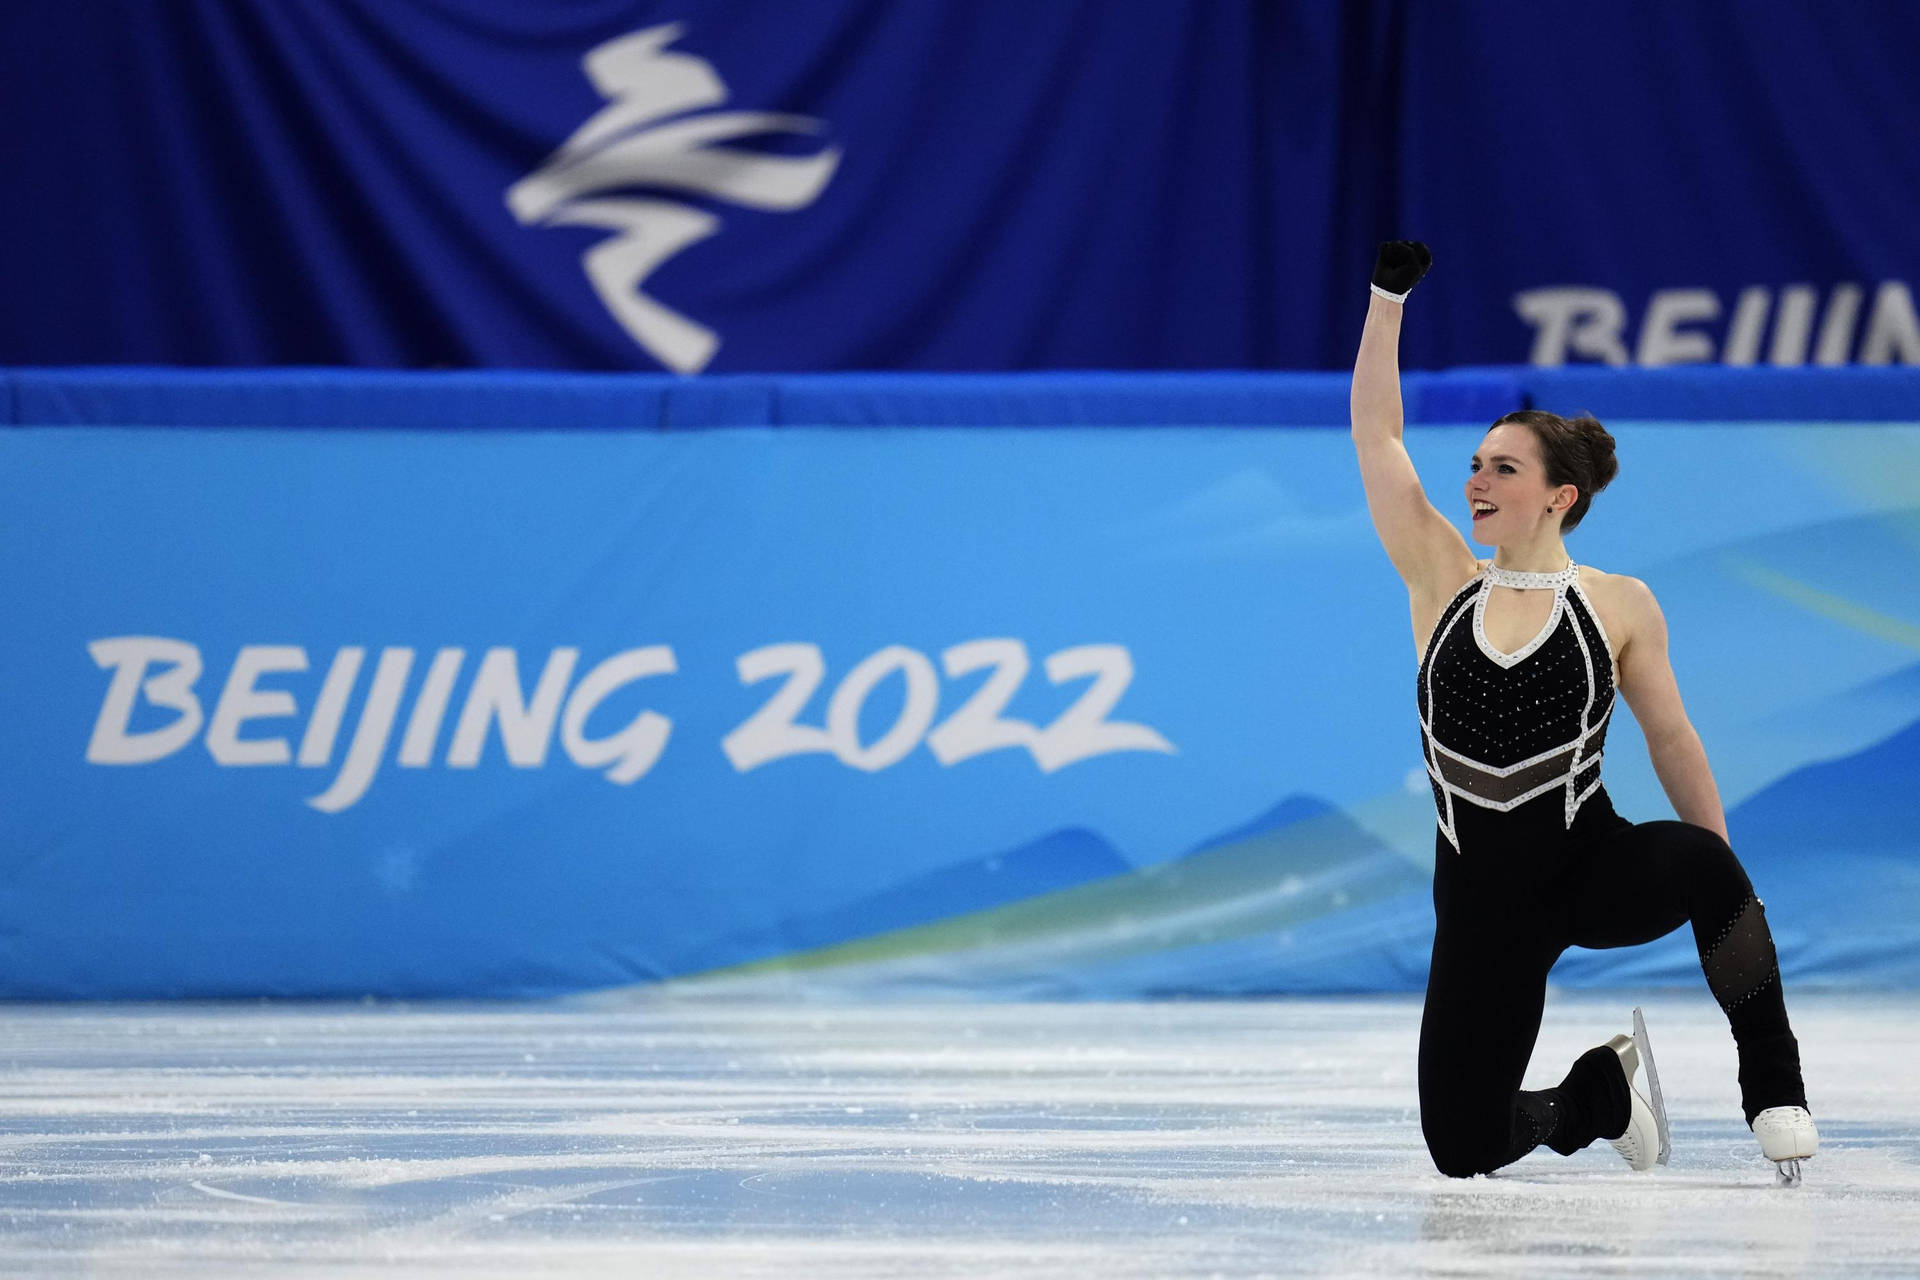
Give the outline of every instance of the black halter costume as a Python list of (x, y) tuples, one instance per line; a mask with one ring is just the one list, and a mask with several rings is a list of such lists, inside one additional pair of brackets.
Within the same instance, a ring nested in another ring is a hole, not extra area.
[[(1421, 1035), (1419, 1074), (1423, 1130), (1437, 1167), (1453, 1176), (1490, 1172), (1544, 1143), (1564, 1155), (1626, 1128), (1629, 1102), (1612, 1050), (1601, 1047), (1582, 1055), (1558, 1087), (1538, 1092), (1519, 1089), (1540, 1025), (1548, 971), (1567, 946), (1616, 947), (1651, 941), (1690, 921), (1709, 987), (1727, 1015), (1738, 1049), (1746, 1119), (1773, 1105), (1806, 1106), (1796, 1043), (1787, 1020), (1771, 934), (1746, 873), (1725, 841), (1708, 829), (1677, 820), (1632, 824), (1615, 812), (1599, 777), (1604, 741), (1615, 699), (1614, 655), (1604, 627), (1572, 564), (1557, 574), (1518, 573), (1489, 565), (1467, 582), (1442, 612), (1420, 665), (1417, 686), (1424, 755), (1438, 815), (1434, 892), (1436, 932)], [(1486, 638), (1484, 614), (1494, 586), (1555, 592), (1550, 618), (1533, 640), (1509, 655)]]

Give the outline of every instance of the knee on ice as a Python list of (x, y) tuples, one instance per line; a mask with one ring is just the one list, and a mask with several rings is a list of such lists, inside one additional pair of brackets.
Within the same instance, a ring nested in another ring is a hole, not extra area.
[(1499, 1166), (1500, 1153), (1482, 1144), (1438, 1143), (1429, 1139), (1428, 1148), (1436, 1169), (1448, 1178), (1466, 1178), (1490, 1173)]
[(1435, 1157), (1435, 1166), (1440, 1173), (1449, 1178), (1462, 1179), (1491, 1174), (1493, 1169), (1480, 1167), (1476, 1162), (1445, 1160)]

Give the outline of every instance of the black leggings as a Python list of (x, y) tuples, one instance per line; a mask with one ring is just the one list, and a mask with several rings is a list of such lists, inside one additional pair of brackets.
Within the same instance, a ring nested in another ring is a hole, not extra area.
[(1469, 1176), (1507, 1165), (1542, 1143), (1565, 1155), (1625, 1129), (1629, 1102), (1611, 1051), (1602, 1047), (1581, 1056), (1558, 1087), (1536, 1092), (1519, 1088), (1540, 1028), (1548, 970), (1569, 945), (1607, 949), (1646, 943), (1690, 921), (1709, 987), (1726, 1014), (1739, 1052), (1739, 1077), (1747, 1121), (1772, 1105), (1806, 1105), (1797, 1048), (1786, 1014), (1771, 934), (1747, 876), (1728, 844), (1707, 828), (1676, 821), (1631, 824), (1614, 813), (1602, 790), (1583, 807), (1573, 831), (1556, 830), (1562, 821), (1480, 811), (1460, 827), (1464, 853), (1438, 841), (1434, 891), (1437, 925), (1420, 1039), (1419, 1088), (1423, 1131), (1435, 1165), (1448, 1176)]

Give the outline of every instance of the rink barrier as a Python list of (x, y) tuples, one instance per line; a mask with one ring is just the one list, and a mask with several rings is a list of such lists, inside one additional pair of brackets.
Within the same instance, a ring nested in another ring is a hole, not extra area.
[[(1160, 373), (720, 375), (697, 379), (651, 374), (560, 374), (502, 371), (202, 370), (136, 367), (129, 368), (0, 370), (0, 421), (13, 425), (252, 426), (466, 430), (507, 428), (613, 430), (773, 426), (1344, 426), (1350, 377), (1343, 373)], [(1517, 408), (1535, 408), (1655, 421), (1912, 421), (1920, 412), (1920, 366), (1801, 368), (1691, 366), (1657, 369), (1510, 366), (1406, 373), (1402, 390), (1409, 422), (1484, 423)]]

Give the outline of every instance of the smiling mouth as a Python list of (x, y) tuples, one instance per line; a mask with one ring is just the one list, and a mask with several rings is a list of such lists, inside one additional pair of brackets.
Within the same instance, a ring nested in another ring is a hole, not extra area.
[(1484, 506), (1477, 504), (1472, 507), (1472, 519), (1476, 521), (1486, 516), (1496, 513), (1498, 508), (1490, 505)]

